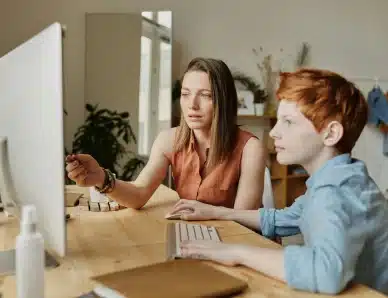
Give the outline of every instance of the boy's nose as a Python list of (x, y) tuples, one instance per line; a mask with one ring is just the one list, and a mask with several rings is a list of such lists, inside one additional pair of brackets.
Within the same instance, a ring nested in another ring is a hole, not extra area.
[(279, 135), (277, 129), (277, 124), (275, 124), (275, 126), (270, 130), (269, 135), (271, 138), (276, 139), (274, 138), (279, 138)]

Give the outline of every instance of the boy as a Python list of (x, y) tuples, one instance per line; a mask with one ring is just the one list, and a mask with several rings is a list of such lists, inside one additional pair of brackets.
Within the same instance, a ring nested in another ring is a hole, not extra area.
[(300, 164), (307, 170), (310, 176), (306, 183), (307, 189), (306, 193), (297, 199), (291, 207), (280, 210), (262, 208), (258, 211), (244, 210), (234, 210), (222, 207), (210, 206), (199, 202), (180, 200), (171, 214), (182, 213), (181, 219), (190, 220), (206, 220), (211, 219), (234, 220), (253, 229), (260, 229), (263, 235), (268, 237), (293, 235), (299, 233), (303, 234), (305, 244), (301, 246), (291, 245), (278, 250), (203, 241), (182, 243), (182, 250), (185, 257), (193, 257), (213, 260), (229, 265), (244, 265), (286, 282), (291, 287), (302, 290), (332, 294), (336, 294), (342, 291), (350, 281), (361, 283), (388, 294), (388, 203), (368, 173), (364, 162), (350, 158), (350, 154), (367, 121), (368, 107), (362, 94), (353, 84), (337, 74), (329, 71), (312, 69), (301, 69), (293, 73), (282, 73), (277, 96), (280, 101), (278, 112), (278, 121), (269, 135), (274, 139), (278, 162), (284, 164)]

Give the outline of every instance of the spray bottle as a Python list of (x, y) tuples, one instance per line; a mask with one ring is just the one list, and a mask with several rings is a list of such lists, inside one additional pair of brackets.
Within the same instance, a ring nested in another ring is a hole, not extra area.
[(25, 205), (22, 209), (22, 215), (20, 227), (20, 233), (17, 237), (16, 242), (16, 272), (17, 294), (17, 298), (44, 298), (44, 261), (45, 263), (44, 254), (44, 240), (42, 236), (36, 229), (37, 221), (37, 215), (35, 206), (31, 205)]

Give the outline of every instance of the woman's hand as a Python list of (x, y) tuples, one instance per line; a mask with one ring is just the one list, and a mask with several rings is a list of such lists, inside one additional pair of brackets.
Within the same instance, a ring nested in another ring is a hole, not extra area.
[(218, 216), (222, 207), (219, 207), (203, 203), (198, 201), (181, 199), (176, 203), (171, 212), (164, 217), (169, 218), (176, 215), (180, 215), (179, 219), (184, 220), (210, 220), (217, 219)]
[(102, 187), (105, 178), (105, 174), (103, 170), (98, 163), (91, 155), (83, 154), (74, 154), (66, 156), (66, 164), (67, 162), (66, 170), (68, 173), (68, 177), (75, 182), (78, 186), (82, 186), (86, 187), (91, 186), (95, 186)]
[(193, 258), (198, 259), (209, 260), (213, 261), (229, 266), (235, 266), (240, 264), (239, 257), (240, 245), (228, 244), (220, 242), (205, 240), (196, 240), (194, 241), (185, 241), (181, 243), (181, 253), (184, 258)]

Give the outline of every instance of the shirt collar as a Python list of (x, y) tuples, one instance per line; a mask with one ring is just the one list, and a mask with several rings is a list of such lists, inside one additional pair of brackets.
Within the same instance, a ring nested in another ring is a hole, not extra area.
[(191, 151), (195, 151), (195, 139), (194, 134), (192, 129), (190, 132), (189, 150)]
[[(190, 152), (195, 151), (196, 151), (196, 141), (193, 130), (191, 130), (190, 134), (189, 147), (190, 148), (188, 148)], [(206, 155), (207, 155), (210, 149), (210, 147), (207, 147), (206, 150)]]
[(319, 180), (319, 177), (323, 175), (334, 167), (338, 165), (347, 164), (349, 164), (351, 160), (351, 157), (349, 153), (345, 153), (337, 156), (329, 160), (320, 168), (312, 175), (307, 179), (306, 184), (308, 188), (311, 188), (315, 183), (315, 182)]

